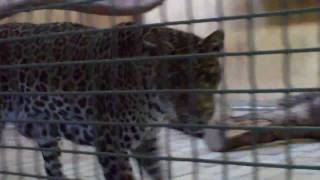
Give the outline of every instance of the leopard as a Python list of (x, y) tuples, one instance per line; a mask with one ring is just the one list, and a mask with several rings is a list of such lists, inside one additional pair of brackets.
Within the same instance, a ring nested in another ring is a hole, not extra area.
[[(22, 135), (35, 141), (41, 150), (44, 161), (44, 168), (48, 178), (65, 178), (60, 160), (61, 152), (59, 142), (62, 138), (77, 144), (90, 146), (94, 147), (105, 179), (110, 180), (135, 180), (132, 167), (129, 162), (129, 155), (143, 155), (147, 157), (159, 157), (158, 134), (159, 128), (147, 125), (163, 122), (189, 124), (203, 124), (210, 119), (214, 112), (214, 106), (212, 93), (193, 93), (179, 90), (188, 89), (216, 89), (219, 83), (222, 70), (216, 53), (220, 52), (223, 48), (224, 38), (224, 31), (220, 29), (215, 30), (204, 39), (192, 33), (164, 26), (138, 26), (133, 22), (120, 23), (108, 29), (101, 29), (72, 22), (38, 23), (9, 23), (0, 25), (0, 88), (1, 92), (0, 101), (1, 133), (5, 123), (13, 123), (17, 131)], [(159, 180), (164, 179), (161, 169), (160, 159), (150, 158), (140, 158), (137, 163), (154, 179)], [(179, 128), (189, 134), (197, 135), (200, 130), (190, 130)], [(190, 57), (191, 53), (199, 56)]]

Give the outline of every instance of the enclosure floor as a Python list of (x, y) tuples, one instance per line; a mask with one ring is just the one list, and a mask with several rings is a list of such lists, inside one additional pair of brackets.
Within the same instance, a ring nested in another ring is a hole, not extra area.
[[(218, 164), (208, 164), (203, 163), (195, 164), (188, 162), (171, 162), (171, 167), (172, 179), (177, 180), (193, 180), (193, 178), (200, 180), (218, 180), (222, 179), (237, 180), (252, 180), (254, 176), (253, 172), (256, 172), (257, 179), (264, 180), (285, 180), (288, 171), (282, 169), (272, 168), (261, 168), (253, 169), (252, 167), (228, 165), (224, 167)], [(40, 153), (28, 150), (24, 150), (0, 149), (0, 169), (4, 170), (4, 164), (7, 164), (7, 171), (14, 172), (23, 172), (29, 174), (40, 174), (44, 175), (42, 158)], [(169, 129), (170, 135), (171, 157), (185, 157), (190, 158), (194, 154), (199, 154), (199, 158), (215, 160), (221, 160), (223, 154), (209, 151), (204, 141), (197, 139), (193, 141), (191, 137), (184, 135), (177, 131)], [(100, 179), (101, 175), (100, 168), (94, 156), (86, 155), (79, 155), (63, 154), (62, 159), (64, 173), (70, 178), (77, 174), (84, 180), (93, 180)], [(320, 143), (300, 142), (291, 145), (291, 154), (294, 164), (305, 165), (320, 165)], [(277, 144), (260, 147), (257, 151), (259, 162), (267, 163), (286, 164), (286, 146)], [(8, 128), (5, 132), (5, 141), (6, 145), (17, 145), (17, 143), (23, 146), (34, 147), (34, 143), (23, 137), (16, 138), (16, 133), (12, 128)], [(246, 150), (239, 150), (225, 154), (230, 161), (253, 162), (253, 151), (248, 149)], [(293, 180), (301, 180), (308, 177), (308, 180), (319, 180), (320, 176), (320, 171), (308, 170), (292, 170), (291, 175)], [(83, 151), (93, 151), (92, 147), (76, 146), (69, 142), (63, 140), (62, 147), (69, 150), (75, 149)], [(0, 180), (15, 180), (20, 177), (11, 175), (6, 176), (0, 175)], [(165, 144), (165, 129), (161, 133), (161, 144)], [(162, 147), (162, 155), (167, 156), (164, 145)], [(192, 147), (197, 147), (197, 151), (192, 153)], [(164, 168), (168, 167), (167, 163), (163, 162)], [(26, 178), (20, 178), (30, 180), (35, 178)], [(147, 177), (143, 177), (144, 180), (150, 179)], [(198, 172), (195, 177), (193, 172)], [(194, 171), (193, 167), (198, 167)], [(19, 139), (18, 143), (15, 139)], [(225, 177), (223, 171), (226, 175)]]

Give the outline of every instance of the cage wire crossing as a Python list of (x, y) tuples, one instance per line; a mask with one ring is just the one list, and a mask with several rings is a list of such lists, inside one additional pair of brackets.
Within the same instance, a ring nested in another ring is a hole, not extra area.
[(19, 9), (7, 9), (1, 14), (0, 37), (0, 103), (1, 111), (0, 179), (101, 179), (116, 180), (139, 179), (211, 180), (288, 179), (319, 179), (320, 173), (319, 115), (320, 103), (320, 54), (319, 1), (314, 0), (302, 1), (253, 0), (233, 1), (212, 0), (156, 1), (147, 1), (155, 4), (144, 5), (142, 0), (136, 10), (134, 5), (127, 11), (117, 11), (124, 1), (101, 1), (106, 13), (102, 13), (92, 4), (100, 1), (60, 1), (56, 3), (26, 5), (32, 1), (25, 0)]

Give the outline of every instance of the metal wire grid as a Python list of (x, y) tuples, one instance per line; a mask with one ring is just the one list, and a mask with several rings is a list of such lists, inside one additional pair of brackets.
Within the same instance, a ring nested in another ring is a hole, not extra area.
[[(288, 16), (297, 14), (316, 13), (320, 13), (320, 7), (281, 10), (277, 11), (260, 13), (254, 13), (252, 1), (248, 3), (249, 14), (230, 16), (224, 16), (222, 9), (223, 4), (222, 0), (218, 1), (217, 11), (219, 12), (219, 17), (214, 18), (198, 19), (193, 18), (191, 9), (193, 1), (189, 0), (188, 8), (189, 16), (189, 20), (182, 21), (168, 22), (165, 13), (165, 7), (162, 8), (162, 23), (146, 24), (142, 26), (154, 27), (159, 27), (169, 25), (189, 24), (189, 30), (192, 31), (194, 24), (208, 22), (219, 22), (221, 28), (223, 26), (223, 22), (244, 19), (248, 19), (248, 34), (247, 34), (250, 50), (242, 52), (201, 53), (203, 54), (192, 53), (183, 55), (173, 55), (159, 56), (152, 58), (156, 61), (162, 61), (188, 59), (191, 63), (192, 59), (214, 55), (222, 59), (222, 66), (224, 66), (224, 57), (233, 56), (249, 56), (249, 62), (248, 64), (249, 70), (250, 89), (229, 89), (226, 82), (222, 80), (222, 90), (194, 89), (178, 89), (142, 90), (98, 91), (100, 90), (88, 91), (66, 92), (0, 92), (0, 96), (8, 95), (21, 96), (56, 95), (96, 95), (119, 94), (143, 94), (148, 93), (152, 94), (159, 93), (192, 93), (219, 94), (223, 95), (228, 94), (250, 94), (250, 106), (257, 107), (255, 94), (260, 93), (283, 93), (320, 91), (320, 88), (292, 88), (290, 81), (290, 55), (296, 53), (320, 52), (320, 47), (308, 48), (291, 48), (288, 39)], [(228, 174), (229, 170), (227, 165), (236, 165), (253, 167), (253, 179), (259, 179), (259, 167), (263, 167), (282, 168), (287, 169), (287, 179), (292, 179), (291, 169), (320, 170), (320, 166), (308, 165), (300, 165), (292, 163), (290, 149), (290, 132), (301, 131), (319, 131), (320, 127), (280, 127), (276, 126), (264, 127), (249, 126), (203, 125), (171, 124), (159, 123), (146, 124), (128, 123), (128, 125), (155, 127), (159, 128), (167, 127), (194, 128), (227, 130), (231, 129), (246, 130), (252, 131), (256, 133), (268, 131), (272, 130), (288, 132), (288, 145), (285, 152), (287, 156), (287, 164), (260, 163), (257, 154), (255, 135), (252, 138), (253, 149), (252, 154), (254, 162), (244, 162), (228, 160), (228, 154), (223, 154), (223, 160), (208, 159), (204, 159), (197, 157), (197, 144), (192, 141), (193, 157), (187, 158), (172, 157), (168, 151), (168, 156), (154, 157), (139, 155), (99, 152), (90, 152), (77, 149), (67, 150), (62, 148), (61, 153), (113, 156), (130, 157), (140, 159), (156, 159), (168, 162), (168, 178), (172, 179), (170, 162), (175, 161), (182, 161), (198, 163), (211, 163), (223, 165), (223, 179), (229, 179)], [(283, 69), (285, 75), (283, 80), (287, 88), (282, 88), (258, 89), (256, 83), (255, 60), (259, 55), (284, 54)], [(285, 48), (272, 50), (255, 50), (254, 37), (254, 23), (251, 21), (256, 18), (267, 18), (265, 17), (278, 16), (283, 17), (282, 41)], [(54, 62), (39, 64), (28, 64), (0, 65), (0, 70), (9, 69), (30, 68), (64, 66), (73, 66), (79, 64), (94, 65), (108, 63), (121, 63), (134, 62), (138, 63), (151, 60), (148, 58), (134, 58), (122, 58), (99, 60)], [(109, 29), (69, 32), (50, 34), (43, 36), (36, 36), (21, 38), (1, 39), (0, 43), (7, 42), (12, 42), (37, 38), (50, 38), (62, 35), (77, 33), (96, 33), (106, 31), (115, 31), (123, 28), (118, 29)], [(11, 149), (38, 151), (55, 151), (51, 149), (31, 147), (25, 147), (18, 141), (18, 146), (0, 145), (2, 154)], [(107, 124), (113, 126), (120, 126), (124, 124), (120, 123), (86, 122), (62, 121), (52, 121), (46, 122), (34, 120), (28, 122), (41, 123), (48, 123), (87, 124), (98, 125)], [(9, 170), (0, 171), (1, 174), (8, 175), (16, 175), (22, 177), (28, 177), (44, 179), (47, 178), (46, 176), (24, 173), (21, 166), (18, 172), (13, 172)], [(56, 7), (70, 5), (73, 3), (86, 3), (90, 1), (77, 1), (70, 3), (61, 3), (53, 5), (40, 7), (49, 9)], [(199, 179), (198, 174), (201, 170), (195, 163), (193, 170), (193, 179)], [(36, 8), (30, 7), (16, 11), (3, 13), (12, 13), (35, 10)], [(141, 28), (142, 25), (133, 25), (124, 28), (129, 29)], [(2, 165), (6, 166), (6, 159), (1, 158)], [(170, 151), (170, 143), (167, 143), (167, 150)], [(167, 141), (170, 141), (170, 134), (167, 134)], [(75, 158), (74, 165), (79, 164)], [(74, 170), (78, 172), (78, 167), (75, 166)], [(288, 6), (285, 0), (283, 6)], [(189, 69), (192, 71), (192, 62)], [(23, 156), (19, 152), (17, 156)], [(5, 157), (5, 153), (0, 156)], [(39, 167), (37, 167), (37, 172), (39, 171)], [(18, 120), (12, 122), (20, 122)]]

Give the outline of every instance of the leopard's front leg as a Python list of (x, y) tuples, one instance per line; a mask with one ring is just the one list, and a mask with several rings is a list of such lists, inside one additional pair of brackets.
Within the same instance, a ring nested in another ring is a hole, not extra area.
[(42, 150), (42, 153), (45, 165), (45, 170), (48, 176), (56, 178), (57, 177), (65, 177), (62, 171), (62, 166), (59, 158), (61, 154), (58, 142), (60, 140), (56, 137), (43, 137), (45, 138), (37, 139), (37, 142), (40, 148), (48, 149), (46, 150)]
[(153, 158), (137, 159), (138, 162), (154, 180), (163, 180), (164, 178), (162, 173), (162, 169), (160, 160), (155, 159), (160, 156), (159, 148), (157, 143), (158, 139), (156, 138), (158, 138), (156, 134), (153, 134), (143, 139), (145, 140), (135, 149), (131, 152), (135, 155), (143, 155), (151, 157), (155, 157)]
[(99, 140), (101, 141), (97, 143), (96, 147), (98, 152), (103, 152), (113, 154), (111, 155), (107, 155), (109, 154), (103, 155), (98, 155), (98, 159), (103, 171), (104, 176), (105, 180), (134, 180), (134, 177), (132, 168), (129, 162), (129, 158), (127, 157), (121, 156), (117, 156), (120, 154), (124, 154), (126, 155), (127, 153), (120, 150), (113, 145), (108, 142), (104, 140)]

